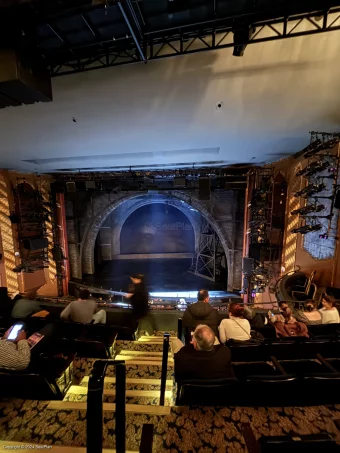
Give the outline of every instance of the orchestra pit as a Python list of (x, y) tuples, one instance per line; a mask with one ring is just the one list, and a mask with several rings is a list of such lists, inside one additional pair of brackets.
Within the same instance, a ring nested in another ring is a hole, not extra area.
[(339, 244), (340, 174), (340, 64), (340, 1), (150, 0), (6, 0), (0, 7), (0, 451), (50, 449), (55, 453), (260, 453), (340, 451), (340, 252)]

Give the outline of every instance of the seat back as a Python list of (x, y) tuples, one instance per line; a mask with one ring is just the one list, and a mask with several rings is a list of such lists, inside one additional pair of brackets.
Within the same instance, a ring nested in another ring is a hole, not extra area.
[(314, 337), (331, 336), (338, 336), (340, 331), (340, 325), (339, 323), (335, 323), (333, 324), (326, 324), (310, 325), (308, 326), (308, 330)]
[(54, 381), (49, 381), (42, 375), (30, 372), (26, 370), (22, 371), (16, 371), (0, 369), (0, 397), (25, 399), (42, 400), (49, 400), (62, 399), (63, 395)]
[(329, 434), (319, 434), (315, 435), (302, 435), (291, 437), (293, 436), (278, 436), (262, 437), (259, 439), (260, 453), (299, 453), (303, 452), (314, 453), (319, 453), (323, 451), (329, 453), (339, 453), (340, 448), (339, 447)]
[(226, 345), (230, 348), (231, 352), (231, 362), (247, 362), (262, 361), (268, 359), (264, 344), (258, 343), (259, 344), (254, 343), (254, 344), (243, 342), (235, 343), (237, 342), (227, 342)]
[(108, 346), (102, 341), (92, 339), (78, 338), (74, 340), (74, 346), (76, 353), (78, 357), (103, 358), (110, 358), (110, 352)]
[(298, 339), (289, 338), (291, 339), (284, 341), (276, 341), (271, 343), (267, 345), (268, 355), (271, 356), (275, 356), (279, 360), (288, 360), (307, 359), (311, 359), (315, 358), (317, 353), (323, 354), (326, 350), (327, 351), (330, 345), (330, 341), (327, 339), (311, 340), (298, 338)]
[(176, 405), (186, 405), (191, 406), (195, 405), (214, 406), (221, 406), (230, 404), (234, 401), (233, 396), (236, 392), (235, 391), (240, 384), (236, 378), (226, 378), (228, 379), (205, 380), (195, 380), (185, 381), (180, 384)]

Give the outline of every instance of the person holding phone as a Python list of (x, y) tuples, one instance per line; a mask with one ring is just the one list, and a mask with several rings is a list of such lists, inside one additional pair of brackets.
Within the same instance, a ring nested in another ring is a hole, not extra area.
[(31, 355), (29, 343), (26, 339), (26, 334), (24, 330), (24, 324), (18, 323), (20, 324), (16, 324), (9, 329), (0, 340), (0, 368), (4, 368), (14, 370), (23, 370), (27, 368), (29, 364), (31, 359)]

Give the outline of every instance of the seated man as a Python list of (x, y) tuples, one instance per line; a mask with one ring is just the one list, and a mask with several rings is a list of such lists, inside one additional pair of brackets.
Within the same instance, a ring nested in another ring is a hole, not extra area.
[(14, 370), (23, 370), (27, 368), (30, 362), (31, 356), (30, 347), (28, 342), (26, 339), (26, 334), (24, 330), (19, 330), (17, 337), (13, 340), (8, 340), (7, 338), (10, 332), (10, 328), (0, 340), (0, 368), (4, 368)]
[(185, 311), (183, 317), (183, 328), (187, 331), (193, 331), (198, 325), (203, 324), (209, 326), (214, 332), (217, 337), (218, 335), (218, 326), (220, 322), (218, 311), (212, 307), (209, 303), (209, 294), (207, 290), (200, 290), (197, 295), (198, 301), (190, 305)]
[(19, 294), (14, 297), (13, 302), (13, 308), (11, 314), (12, 318), (25, 318), (41, 310), (40, 301), (35, 300), (36, 294), (35, 292), (31, 292), (24, 295)]
[(62, 320), (69, 320), (80, 323), (85, 324), (91, 323), (92, 320), (94, 320), (94, 324), (99, 323), (106, 323), (106, 310), (98, 310), (97, 304), (95, 300), (90, 299), (90, 294), (88, 290), (81, 290), (79, 295), (79, 299), (70, 303), (62, 312), (60, 316)]
[(222, 379), (234, 376), (231, 364), (231, 350), (224, 345), (214, 345), (215, 339), (215, 335), (212, 329), (206, 325), (198, 325), (193, 333), (192, 340), (190, 344), (184, 346), (182, 342), (177, 339), (172, 342), (171, 346), (174, 353), (175, 371), (175, 379), (178, 384), (186, 380), (199, 379)]

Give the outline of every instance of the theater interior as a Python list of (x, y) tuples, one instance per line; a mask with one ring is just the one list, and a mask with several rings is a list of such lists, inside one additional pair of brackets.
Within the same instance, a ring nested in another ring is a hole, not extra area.
[[(339, 213), (340, 205), (340, 0), (6, 0), (0, 4), (0, 451), (50, 449), (57, 453), (167, 453), (246, 453), (340, 451), (340, 323), (323, 321), (328, 299), (337, 318), (340, 307)], [(263, 321), (263, 326), (253, 326), (249, 341), (228, 340), (233, 376), (225, 379), (197, 379), (175, 382), (176, 356), (172, 346), (177, 339), (190, 344), (190, 330), (182, 318), (204, 288), (209, 291), (211, 307), (217, 311), (220, 322), (230, 319), (231, 305), (249, 309)], [(81, 297), (87, 290), (97, 309), (105, 311), (106, 323), (81, 323), (59, 318), (64, 308)], [(290, 326), (279, 304), (285, 300), (294, 318), (303, 312), (309, 299), (321, 313), (321, 323), (306, 322), (306, 335), (280, 334), (275, 322)], [(20, 349), (19, 342), (30, 344), (29, 362), (6, 367), (12, 326), (21, 326), (29, 342), (16, 340), (10, 346)], [(130, 277), (142, 274), (148, 293), (148, 315), (137, 320), (128, 294), (134, 291)]]

